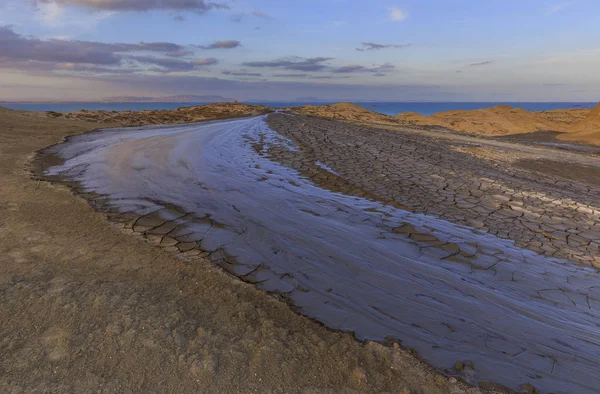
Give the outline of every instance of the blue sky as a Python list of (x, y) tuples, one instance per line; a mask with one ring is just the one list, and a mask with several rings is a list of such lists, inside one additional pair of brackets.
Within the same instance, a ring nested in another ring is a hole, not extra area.
[(242, 100), (292, 100), (298, 97), (311, 96), (332, 100), (525, 101), (599, 101), (600, 91), (600, 3), (596, 0), (503, 0), (438, 0), (366, 1), (350, 0), (217, 0), (213, 2), (198, 0), (0, 0), (0, 100), (94, 100), (109, 96), (155, 96), (181, 94), (217, 94)]

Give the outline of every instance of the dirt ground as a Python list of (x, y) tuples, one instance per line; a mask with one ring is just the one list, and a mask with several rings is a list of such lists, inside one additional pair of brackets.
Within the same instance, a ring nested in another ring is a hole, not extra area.
[(397, 346), (387, 347), (375, 343), (361, 344), (350, 335), (333, 332), (293, 312), (287, 305), (233, 278), (208, 262), (185, 262), (132, 236), (126, 236), (65, 187), (31, 180), (27, 167), (34, 151), (59, 142), (66, 136), (98, 128), (100, 124), (49, 117), (45, 115), (0, 109), (0, 302), (0, 392), (305, 392), (475, 393), (488, 391), (468, 387), (431, 369), (410, 353)]

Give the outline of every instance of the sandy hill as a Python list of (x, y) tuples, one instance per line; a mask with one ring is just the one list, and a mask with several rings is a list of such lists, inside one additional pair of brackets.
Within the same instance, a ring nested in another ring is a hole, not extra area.
[(330, 105), (309, 105), (298, 107), (288, 108), (286, 109), (296, 113), (345, 121), (365, 123), (369, 123), (395, 125), (404, 125), (409, 123), (402, 119), (382, 114), (368, 110), (359, 105), (351, 103), (337, 103)]
[(33, 111), (20, 110), (16, 110), (0, 106), (0, 115), (4, 117), (16, 116), (33, 118), (40, 117), (44, 118), (47, 116), (45, 112)]
[[(504, 135), (526, 133), (543, 130), (565, 131), (574, 121), (565, 110), (540, 112), (530, 112), (523, 109), (506, 106), (495, 106), (495, 107), (473, 110), (461, 110), (440, 112), (430, 116), (425, 116), (415, 113), (403, 113), (396, 116), (399, 118), (405, 120), (415, 125), (435, 125), (463, 132), (489, 136)], [(582, 118), (583, 110), (579, 110), (578, 117)]]
[(233, 103), (217, 103), (199, 106), (179, 108), (175, 110), (156, 110), (134, 111), (90, 111), (84, 110), (67, 113), (47, 112), (47, 116), (51, 117), (96, 122), (120, 126), (131, 126), (187, 123), (213, 119), (222, 119), (234, 117), (254, 116), (272, 112), (272, 108), (261, 105), (252, 105)]
[(569, 141), (600, 145), (600, 103), (585, 117), (586, 118), (569, 129), (569, 133), (560, 135), (558, 138), (562, 140)]
[(564, 126), (565, 130), (576, 124), (584, 120), (593, 109), (587, 108), (575, 108), (573, 109), (561, 109), (545, 111), (536, 111), (534, 112), (537, 116), (548, 120), (556, 123), (556, 124)]

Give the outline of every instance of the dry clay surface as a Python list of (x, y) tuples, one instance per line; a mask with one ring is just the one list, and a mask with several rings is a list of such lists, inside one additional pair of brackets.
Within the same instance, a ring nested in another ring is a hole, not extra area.
[[(304, 148), (297, 152), (275, 147), (270, 153), (274, 159), (301, 172), (324, 187), (332, 190), (378, 200), (412, 212), (430, 215), (485, 231), (501, 238), (513, 240), (517, 245), (547, 256), (567, 259), (576, 263), (600, 268), (600, 208), (598, 204), (600, 185), (594, 181), (600, 171), (600, 160), (596, 157), (496, 142), (487, 151), (494, 154), (474, 154), (469, 150), (484, 150), (483, 141), (462, 136), (455, 140), (453, 136), (445, 134), (439, 137), (434, 133), (406, 133), (346, 124), (300, 116), (291, 117), (277, 114), (269, 116), (269, 125), (281, 134), (296, 141)], [(588, 176), (574, 181), (572, 174), (587, 171)], [(323, 173), (317, 162), (324, 164), (335, 173)], [(514, 155), (513, 164), (506, 160)], [(515, 154), (517, 149), (523, 149), (523, 153)]]
[(466, 387), (435, 372), (398, 346), (386, 347), (374, 343), (360, 344), (351, 335), (336, 333), (296, 314), (283, 303), (233, 278), (204, 260), (186, 261), (118, 230), (65, 187), (31, 180), (26, 169), (33, 151), (60, 142), (64, 136), (83, 132), (99, 126), (95, 123), (48, 118), (45, 114), (0, 110), (0, 301), (0, 391), (5, 392), (199, 392), (305, 392), (478, 393), (479, 389)]

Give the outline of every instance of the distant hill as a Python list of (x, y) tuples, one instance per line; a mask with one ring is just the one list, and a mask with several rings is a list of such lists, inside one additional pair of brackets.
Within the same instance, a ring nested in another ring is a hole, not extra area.
[[(434, 125), (457, 131), (489, 136), (496, 136), (527, 133), (543, 130), (564, 131), (573, 123), (573, 116), (569, 115), (569, 111), (579, 114), (585, 110), (561, 110), (542, 112), (532, 112), (519, 108), (502, 105), (493, 107), (474, 110), (458, 110), (439, 112), (430, 116), (426, 116), (413, 112), (405, 112), (395, 116), (414, 125)], [(560, 118), (559, 112), (564, 115)]]
[(329, 118), (345, 121), (371, 123), (393, 125), (403, 125), (407, 123), (401, 119), (371, 111), (368, 110), (359, 105), (351, 103), (335, 103), (337, 104), (323, 105), (307, 105), (288, 109), (295, 112), (307, 115)]
[(135, 96), (121, 96), (105, 98), (101, 101), (114, 103), (115, 102), (208, 102), (206, 103), (215, 102), (232, 102), (236, 100), (217, 95), (178, 95), (176, 96), (153, 97)]
[(569, 133), (563, 134), (557, 137), (558, 139), (563, 140), (584, 143), (598, 145), (600, 145), (600, 102), (588, 115), (584, 120), (572, 127), (569, 131)]

